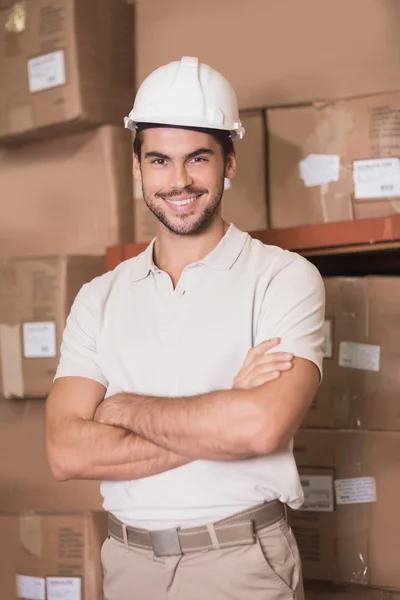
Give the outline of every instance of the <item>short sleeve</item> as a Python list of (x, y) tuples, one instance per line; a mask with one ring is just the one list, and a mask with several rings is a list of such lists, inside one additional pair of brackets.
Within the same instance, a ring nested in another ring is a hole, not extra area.
[(98, 316), (94, 300), (90, 288), (90, 284), (87, 284), (82, 287), (75, 300), (69, 314), (63, 336), (60, 353), (60, 361), (56, 372), (55, 379), (70, 376), (85, 377), (95, 380), (107, 387), (108, 383), (98, 363), (97, 346), (96, 337), (97, 339)]
[(275, 273), (266, 290), (256, 332), (256, 344), (275, 337), (281, 338), (281, 343), (270, 352), (276, 352), (280, 351), (289, 352), (296, 356), (310, 360), (318, 367), (322, 380), (323, 343), (324, 339), (323, 330), (325, 315), (325, 290), (322, 278), (317, 269), (308, 261), (298, 255), (294, 260), (282, 267)]

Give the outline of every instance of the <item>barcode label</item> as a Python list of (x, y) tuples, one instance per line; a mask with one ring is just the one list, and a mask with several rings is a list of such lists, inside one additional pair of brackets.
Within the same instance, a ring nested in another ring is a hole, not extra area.
[(380, 158), (354, 161), (353, 166), (354, 195), (355, 199), (363, 200), (386, 197), (395, 197), (400, 196), (400, 159), (396, 157), (391, 158)]

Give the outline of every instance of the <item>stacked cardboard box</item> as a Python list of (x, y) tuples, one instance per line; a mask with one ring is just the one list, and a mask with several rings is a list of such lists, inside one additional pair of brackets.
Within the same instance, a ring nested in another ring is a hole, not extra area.
[(298, 541), (306, 578), (346, 583), (355, 583), (400, 591), (400, 580), (397, 559), (400, 549), (400, 526), (396, 514), (400, 499), (400, 489), (397, 483), (400, 476), (400, 428), (398, 400), (399, 376), (397, 365), (399, 361), (397, 303), (400, 293), (400, 277), (335, 278), (325, 278), (327, 297), (325, 332), (324, 380), (295, 440), (294, 451), (305, 494), (305, 502), (301, 510), (291, 512), (290, 519)]
[(66, 320), (75, 296), (83, 285), (95, 277), (103, 273), (103, 258), (94, 256), (56, 256), (4, 260), (0, 261), (0, 394), (7, 398), (45, 398), (49, 393), (59, 359), (59, 349)]
[(54, 481), (47, 461), (45, 443), (45, 399), (51, 387), (59, 356), (59, 349), (66, 318), (76, 295), (82, 285), (104, 272), (104, 252), (107, 245), (133, 241), (133, 215), (130, 135), (123, 129), (123, 118), (132, 103), (134, 86), (133, 6), (124, 0), (45, 0), (12, 2), (0, 0), (0, 187), (2, 195), (0, 206), (0, 451), (0, 566), (1, 598), (81, 598), (101, 600), (100, 546), (106, 535), (105, 514), (101, 512), (101, 497), (98, 482), (80, 481), (61, 483)]
[(133, 240), (133, 217), (130, 137), (122, 127), (122, 120), (133, 99), (133, 8), (124, 0), (89, 0), (84, 3), (64, 0), (8, 2), (0, 1), (0, 71), (2, 75), (0, 94), (0, 186), (4, 199), (0, 207), (0, 394), (9, 397), (45, 397), (49, 390), (57, 362), (59, 345), (66, 317), (76, 294), (82, 285), (104, 271), (103, 256), (107, 245)]
[(122, 128), (106, 125), (95, 130), (32, 143), (14, 145), (0, 150), (0, 188), (5, 201), (0, 204), (0, 258), (7, 257), (58, 254), (89, 254), (102, 255), (107, 245), (132, 241), (133, 229), (131, 146), (129, 134)]
[[(340, 98), (400, 89), (398, 30), (400, 7), (397, 0), (362, 0), (323, 2), (319, 0), (304, 0), (295, 3), (290, 0), (252, 0), (248, 3), (238, 0), (206, 0), (196, 5), (186, 0), (137, 0), (137, 38), (136, 42), (138, 82), (159, 66), (185, 55), (201, 57), (203, 62), (213, 65), (232, 83), (237, 92), (241, 109), (302, 103), (317, 99)], [(208, 40), (204, 43), (204, 35), (193, 35), (194, 31), (203, 32)]]
[(2, 600), (14, 600), (18, 598), (61, 598), (102, 600), (102, 576), (100, 558), (101, 546), (107, 534), (107, 521), (105, 513), (89, 512), (74, 513), (40, 512), (16, 514), (0, 514), (0, 577), (2, 592)]
[(2, 75), (0, 93), (0, 141), (4, 142), (49, 135), (60, 135), (78, 129), (93, 127), (106, 123), (120, 124), (127, 108), (132, 101), (133, 79), (133, 8), (124, 0), (44, 0), (12, 2), (0, 0), (0, 71)]
[(398, 593), (371, 588), (367, 588), (354, 585), (337, 585), (323, 584), (315, 582), (306, 582), (305, 591), (305, 596), (306, 600), (399, 600), (400, 596)]
[(398, 399), (400, 380), (398, 366), (400, 362), (400, 347), (398, 343), (400, 332), (400, 321), (398, 317), (398, 309), (400, 293), (400, 278), (366, 276), (357, 278), (337, 277), (325, 278), (326, 300), (324, 379), (314, 402), (303, 424), (308, 427), (341, 428), (360, 428), (368, 430), (389, 430), (400, 431), (400, 412)]
[[(397, 1), (355, 0), (350, 4), (344, 0), (327, 3), (309, 0), (298, 3), (253, 0), (246, 8), (240, 0), (204, 1), (199, 9), (183, 0), (169, 0), (160, 7), (156, 0), (138, 0), (136, 38), (138, 81), (142, 80), (160, 65), (187, 55), (196, 56), (220, 70), (233, 85), (237, 93), (241, 110), (268, 107), (282, 107), (267, 109), (269, 228), (280, 228), (396, 214), (400, 211), (400, 184), (398, 115), (400, 98), (398, 27), (400, 7)], [(205, 46), (201, 37), (191, 35), (194, 28), (208, 32), (209, 43)], [(242, 44), (232, 44), (229, 31), (240, 31)], [(253, 175), (248, 172), (245, 195), (251, 196)], [(241, 226), (241, 215), (227, 213), (227, 217)], [(251, 229), (260, 229), (259, 224), (250, 219)], [(241, 196), (236, 210), (246, 206)], [(229, 29), (225, 28), (226, 14), (230, 14)], [(137, 235), (136, 241), (146, 241), (145, 235)], [(264, 59), (268, 61), (268, 69), (261, 67)], [(262, 223), (262, 209), (258, 217)], [(241, 141), (237, 146), (240, 153)]]
[(269, 194), (271, 227), (281, 228), (319, 223), (388, 216), (400, 213), (400, 132), (399, 125), (400, 93), (391, 93), (323, 103), (316, 103), (305, 106), (267, 110), (270, 167)]

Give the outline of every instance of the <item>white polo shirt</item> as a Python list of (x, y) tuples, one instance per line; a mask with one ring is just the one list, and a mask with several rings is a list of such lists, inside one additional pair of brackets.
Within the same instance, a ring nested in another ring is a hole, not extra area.
[[(233, 380), (240, 369), (250, 348), (264, 340), (279, 336), (283, 342), (275, 350), (287, 351), (312, 361), (321, 371), (325, 293), (322, 280), (316, 268), (301, 256), (260, 242), (231, 225), (217, 247), (204, 259), (186, 267), (175, 290), (168, 274), (158, 269), (153, 262), (153, 242), (142, 254), (121, 264), (114, 270), (85, 285), (78, 294), (68, 319), (61, 350), (61, 358), (56, 377), (78, 376), (91, 378), (107, 386), (106, 398), (121, 391), (164, 397), (189, 396), (232, 387)], [(199, 460), (178, 468), (137, 481), (103, 482), (101, 488), (106, 509), (128, 524), (149, 529), (196, 525), (214, 521), (263, 502), (278, 499), (294, 508), (301, 507), (303, 496), (291, 445), (268, 456), (234, 461)]]

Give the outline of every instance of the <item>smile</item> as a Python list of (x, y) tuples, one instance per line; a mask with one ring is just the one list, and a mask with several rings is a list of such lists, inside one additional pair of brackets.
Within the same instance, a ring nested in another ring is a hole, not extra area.
[(203, 194), (198, 194), (198, 195), (182, 199), (173, 200), (171, 199), (165, 199), (166, 202), (172, 206), (176, 207), (180, 207), (192, 204)]

